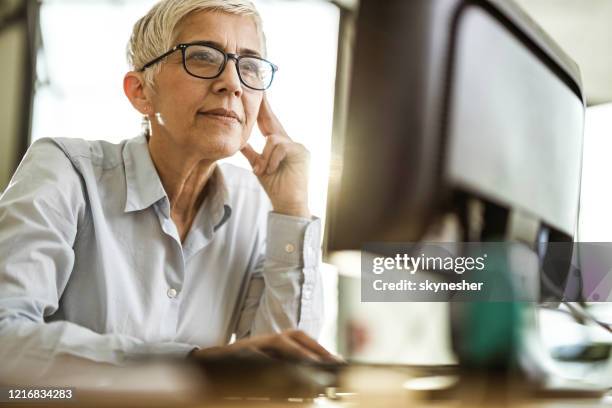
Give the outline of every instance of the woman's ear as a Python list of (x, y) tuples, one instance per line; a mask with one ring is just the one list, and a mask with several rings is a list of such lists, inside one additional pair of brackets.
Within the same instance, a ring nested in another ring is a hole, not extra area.
[(131, 71), (125, 75), (123, 82), (123, 88), (125, 94), (134, 108), (144, 115), (148, 115), (152, 113), (151, 103), (145, 91), (145, 82), (143, 74), (139, 72)]

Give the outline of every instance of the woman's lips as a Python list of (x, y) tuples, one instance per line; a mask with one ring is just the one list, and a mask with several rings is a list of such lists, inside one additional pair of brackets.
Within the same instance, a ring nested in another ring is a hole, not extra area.
[(223, 109), (215, 109), (202, 112), (198, 112), (198, 113), (206, 116), (213, 119), (227, 123), (235, 123), (240, 124), (241, 122), (240, 118), (234, 111)]
[(239, 120), (233, 117), (229, 116), (215, 114), (205, 113), (201, 113), (199, 114), (205, 116), (209, 119), (211, 119), (225, 123), (232, 124), (240, 124)]

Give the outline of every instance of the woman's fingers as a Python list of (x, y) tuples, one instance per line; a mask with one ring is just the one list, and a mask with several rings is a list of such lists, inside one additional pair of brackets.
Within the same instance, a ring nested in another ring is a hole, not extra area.
[(273, 112), (265, 94), (264, 95), (259, 109), (257, 121), (258, 126), (263, 136), (266, 137), (276, 134), (282, 135), (288, 138), (287, 134), (281, 124), (279, 120)]
[(300, 330), (289, 330), (279, 334), (262, 338), (258, 348), (272, 356), (319, 362), (331, 362), (336, 363), (343, 360), (335, 356), (328, 351), (315, 340)]
[(287, 359), (303, 360), (319, 362), (321, 359), (318, 355), (294, 340), (289, 336), (285, 334), (274, 336), (273, 341), (265, 345), (261, 349), (265, 352), (272, 352), (272, 356), (275, 354)]
[(266, 139), (266, 143), (264, 149), (259, 158), (258, 168), (261, 171), (257, 174), (266, 174), (266, 170), (269, 164), (269, 161), (273, 151), (277, 145), (281, 142), (280, 138), (275, 136), (271, 136)]
[[(282, 142), (282, 141), (274, 144), (270, 149), (269, 158), (266, 159), (265, 166), (260, 169), (262, 174), (272, 174), (277, 171), (281, 163), (288, 157), (294, 158), (299, 161), (309, 159), (309, 153), (302, 144), (291, 142)], [(262, 163), (264, 163), (262, 159)]]
[(250, 164), (254, 167), (260, 155), (253, 149), (251, 145), (247, 143), (240, 151), (246, 157)]
[(266, 356), (267, 358), (268, 355), (257, 347), (255, 346), (251, 346), (246, 349), (254, 355), (265, 357), (263, 356)]
[(288, 333), (289, 336), (304, 347), (317, 355), (321, 359), (328, 362), (337, 362), (341, 361), (341, 359), (333, 355), (316, 341), (301, 330), (296, 330)]
[(278, 168), (281, 162), (286, 158), (288, 151), (288, 147), (286, 143), (278, 143), (275, 147), (270, 156), (267, 166), (266, 170), (266, 174), (271, 174), (275, 172)]
[(313, 339), (303, 332), (299, 330), (289, 330), (278, 334), (261, 336), (256, 336), (238, 341), (228, 346), (216, 347), (201, 350), (197, 350), (192, 353), (193, 357), (221, 357), (225, 355), (239, 354), (246, 351), (257, 354), (264, 354), (271, 357), (293, 360), (300, 360), (318, 362), (339, 362), (341, 360), (330, 353)]
[[(293, 142), (272, 110), (265, 94), (264, 93), (260, 106), (257, 120), (258, 126), (262, 134), (266, 139), (264, 150), (261, 155), (259, 155), (255, 164), (252, 163), (256, 175), (271, 174), (276, 171), (280, 162), (287, 156), (287, 151), (275, 153), (279, 144), (292, 144)], [(274, 161), (271, 160), (275, 157)]]
[[(271, 137), (267, 139), (263, 152), (260, 154), (255, 151), (250, 144), (247, 143), (241, 150), (241, 152), (247, 159), (253, 168), (255, 175), (270, 174), (278, 168), (279, 163), (283, 160), (286, 155), (286, 146), (279, 150), (277, 148), (281, 145), (288, 144), (278, 139), (280, 138)], [(270, 170), (270, 166), (272, 163), (272, 170)]]

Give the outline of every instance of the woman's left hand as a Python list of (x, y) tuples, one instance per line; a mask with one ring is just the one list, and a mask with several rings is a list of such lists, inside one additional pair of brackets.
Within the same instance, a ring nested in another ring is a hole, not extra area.
[(259, 155), (248, 143), (240, 150), (248, 160), (272, 203), (274, 211), (281, 214), (310, 218), (310, 213), (308, 207), (308, 179), (309, 151), (302, 145), (295, 142), (289, 137), (278, 119), (272, 111), (269, 102), (264, 94), (258, 116), (258, 125), (261, 132), (266, 139), (266, 143), (263, 152)]

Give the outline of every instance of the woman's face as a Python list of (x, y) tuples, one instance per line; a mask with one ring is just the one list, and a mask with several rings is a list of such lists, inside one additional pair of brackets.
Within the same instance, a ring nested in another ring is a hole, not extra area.
[[(155, 80), (154, 90), (145, 90), (155, 112), (149, 116), (151, 122), (153, 137), (163, 137), (179, 148), (198, 155), (201, 159), (216, 160), (233, 155), (244, 146), (256, 121), (263, 92), (249, 89), (241, 84), (236, 68), (235, 61), (229, 60), (219, 77), (212, 79), (202, 79), (191, 76), (185, 70), (182, 64), (182, 55), (180, 51), (176, 51), (167, 58)], [(216, 44), (227, 53), (242, 55), (255, 53), (263, 57), (262, 45), (253, 18), (246, 16), (241, 16), (219, 12), (206, 11), (189, 14), (180, 25), (176, 43), (188, 43), (196, 41), (208, 41)], [(223, 111), (229, 111), (236, 115), (237, 119), (223, 116)]]

